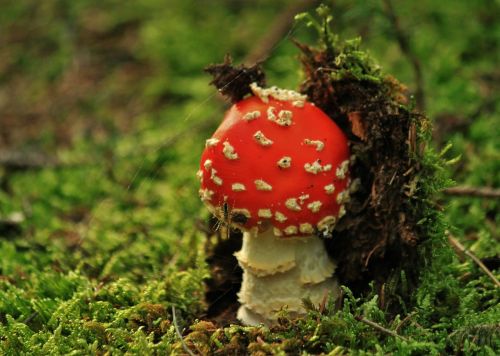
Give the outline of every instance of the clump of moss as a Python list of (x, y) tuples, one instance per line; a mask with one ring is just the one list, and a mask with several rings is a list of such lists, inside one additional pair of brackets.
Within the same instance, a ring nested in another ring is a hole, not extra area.
[[(239, 354), (265, 355), (270, 354), (317, 354), (344, 355), (360, 350), (383, 354), (392, 353), (407, 355), (412, 354), (447, 354), (461, 351), (467, 354), (478, 353), (493, 356), (500, 345), (498, 322), (494, 323), (496, 311), (492, 309), (486, 313), (478, 314), (472, 311), (457, 311), (456, 316), (469, 314), (470, 322), (453, 332), (448, 331), (454, 327), (454, 322), (444, 320), (446, 313), (438, 309), (433, 317), (439, 318), (441, 322), (430, 324), (429, 315), (420, 306), (410, 311), (403, 317), (398, 315), (391, 318), (379, 307), (380, 297), (374, 293), (364, 298), (356, 297), (348, 288), (344, 287), (342, 299), (335, 301), (329, 301), (318, 307), (304, 301), (308, 311), (307, 317), (297, 319), (289, 319), (285, 309), (277, 324), (269, 328), (264, 326), (252, 327), (234, 325), (218, 328), (213, 322), (201, 321), (191, 326), (191, 332), (184, 340), (184, 346), (199, 353), (220, 355)], [(430, 298), (432, 292), (425, 287), (420, 292)], [(459, 292), (460, 297), (471, 294), (471, 290)], [(182, 344), (179, 340), (174, 349), (182, 351)], [(484, 322), (476, 324), (477, 318), (482, 318)], [(452, 288), (454, 294), (459, 290)], [(371, 325), (363, 321), (369, 321)]]

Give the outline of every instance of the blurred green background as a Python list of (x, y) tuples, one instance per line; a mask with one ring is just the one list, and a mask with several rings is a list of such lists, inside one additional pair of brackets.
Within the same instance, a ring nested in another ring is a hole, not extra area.
[[(204, 263), (204, 234), (196, 227), (209, 215), (198, 200), (195, 173), (204, 142), (218, 124), (226, 107), (202, 70), (206, 65), (221, 61), (228, 52), (238, 64), (256, 56), (263, 61), (269, 84), (296, 89), (302, 79), (297, 50), (291, 38), (315, 45), (316, 38), (312, 29), (292, 21), (294, 11), (314, 9), (318, 1), (212, 0), (123, 0), (2, 0), (0, 8), (0, 353), (15, 350), (35, 353), (53, 353), (143, 350), (170, 352), (176, 337), (171, 324), (171, 311), (167, 306), (177, 306), (186, 325), (204, 315), (203, 280), (208, 272)], [(458, 163), (449, 167), (449, 175), (461, 185), (500, 188), (500, 2), (493, 0), (459, 1), (392, 1), (401, 32), (408, 36), (410, 57), (402, 51), (384, 0), (323, 1), (332, 8), (334, 31), (344, 38), (362, 36), (364, 48), (376, 58), (385, 72), (394, 75), (414, 92), (417, 87), (412, 59), (417, 61), (422, 70), (425, 113), (435, 121), (434, 144), (440, 149), (450, 141), (453, 145), (445, 157), (462, 156)], [(435, 198), (444, 209), (453, 234), (481, 258), (499, 258), (499, 200), (443, 196)], [(470, 265), (460, 264), (466, 284), (481, 274)]]

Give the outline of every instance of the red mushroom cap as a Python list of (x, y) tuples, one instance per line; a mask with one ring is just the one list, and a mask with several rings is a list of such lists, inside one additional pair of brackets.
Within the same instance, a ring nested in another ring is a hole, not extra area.
[[(333, 227), (337, 219), (345, 213), (343, 204), (348, 198), (349, 171), (349, 151), (346, 137), (334, 122), (319, 109), (297, 94), (290, 100), (284, 100), (278, 95), (268, 93), (263, 96), (253, 96), (234, 104), (226, 114), (220, 126), (207, 142), (201, 160), (198, 176), (201, 181), (200, 197), (219, 219), (229, 219), (231, 223), (245, 230), (257, 229), (261, 231), (273, 226), (276, 235), (295, 236), (311, 235), (317, 231), (329, 232)], [(277, 93), (291, 93), (275, 89), (263, 89)]]

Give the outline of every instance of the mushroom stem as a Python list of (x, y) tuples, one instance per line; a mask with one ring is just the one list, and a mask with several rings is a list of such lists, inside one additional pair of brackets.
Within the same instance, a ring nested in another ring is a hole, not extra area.
[(276, 237), (270, 229), (260, 233), (244, 232), (242, 249), (234, 254), (244, 272), (241, 290), (238, 295), (241, 306), (238, 311), (237, 317), (245, 325), (255, 325), (261, 323), (269, 325), (276, 321), (278, 311), (286, 309), (291, 317), (304, 315), (306, 311), (302, 304), (302, 299), (309, 298), (313, 304), (320, 304), (327, 293), (336, 297), (339, 293), (338, 283), (334, 273), (336, 266), (327, 254), (322, 241), (316, 236), (294, 237)]

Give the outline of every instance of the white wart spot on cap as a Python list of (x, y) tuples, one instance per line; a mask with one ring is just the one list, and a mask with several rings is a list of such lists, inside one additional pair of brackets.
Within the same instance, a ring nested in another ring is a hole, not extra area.
[(338, 166), (336, 170), (336, 174), (337, 178), (342, 179), (344, 179), (346, 176), (347, 171), (348, 173), (349, 161), (350, 160), (345, 160)]
[(304, 166), (304, 168), (308, 173), (317, 174), (317, 173), (322, 171), (322, 167), (320, 163), (317, 161), (316, 161), (311, 164), (312, 163), (306, 163)]
[(285, 156), (283, 157), (277, 161), (277, 166), (284, 169), (289, 168), (291, 165), (291, 161), (292, 161), (291, 157), (287, 156)]
[(283, 221), (284, 223), (287, 219), (287, 217), (282, 213), (278, 211), (276, 211), (275, 214), (275, 220), (282, 223)]
[(208, 189), (200, 189), (199, 192), (200, 197), (202, 201), (209, 201), (211, 200), (213, 195), (214, 195), (214, 192)]
[(287, 227), (284, 230), (285, 235), (292, 235), (297, 234), (298, 230), (297, 226), (291, 225)]
[(200, 182), (203, 182), (203, 172), (202, 170), (198, 170), (196, 174), (196, 176)]
[(323, 166), (317, 160), (312, 163), (306, 163), (304, 166), (304, 168), (308, 173), (315, 174), (315, 175), (321, 172), (326, 172), (331, 170), (332, 169), (332, 165), (331, 164), (327, 164)]
[(250, 121), (255, 119), (261, 116), (261, 112), (259, 111), (252, 111), (247, 113), (241, 118), (246, 121)]
[(316, 147), (316, 151), (322, 151), (324, 147), (324, 143), (322, 141), (318, 140), (305, 139), (304, 142), (307, 145), (314, 146)]
[(221, 186), (223, 184), (223, 180), (219, 177), (217, 176), (213, 176), (212, 179), (215, 184)]
[(275, 236), (283, 236), (283, 234), (281, 230), (275, 227), (273, 227), (273, 232)]
[(245, 191), (246, 189), (245, 185), (241, 183), (233, 183), (231, 187), (232, 189), (232, 191), (239, 192)]
[(290, 126), (292, 123), (292, 118), (293, 114), (291, 111), (287, 110), (281, 110), (278, 115), (278, 119), (276, 121), (277, 124), (281, 126)]
[(299, 204), (298, 203), (296, 198), (290, 198), (285, 201), (285, 206), (289, 209), (293, 211), (301, 211), (301, 208)]
[(212, 168), (211, 171), (211, 175), (210, 179), (217, 185), (221, 186), (223, 184), (223, 180), (215, 174), (218, 173), (216, 172), (218, 171)]
[(299, 101), (304, 102), (307, 97), (297, 92), (291, 90), (281, 89), (274, 86), (270, 88), (261, 88), (255, 82), (250, 84), (250, 87), (254, 95), (258, 96), (264, 103), (269, 103), (269, 97), (272, 97), (277, 100), (284, 101), (293, 101), (291, 102)]
[(260, 145), (265, 146), (269, 146), (273, 144), (273, 141), (269, 139), (259, 130), (260, 131), (255, 132), (255, 133), (253, 136), (254, 138)]
[(314, 213), (320, 212), (319, 211), (322, 205), (321, 201), (315, 201), (308, 204), (307, 207), (309, 209)]
[(328, 232), (332, 230), (336, 222), (336, 220), (335, 216), (329, 215), (319, 221), (317, 225), (318, 230), (325, 232)]
[(207, 159), (203, 164), (204, 168), (208, 171), (212, 168), (212, 161), (209, 159)]
[(227, 141), (226, 140), (223, 144), (223, 153), (226, 158), (230, 160), (234, 160), (238, 159), (238, 155), (235, 151), (233, 146)]
[(277, 118), (275, 112), (275, 107), (271, 106), (267, 108), (267, 116), (268, 120), (273, 121), (275, 122)]
[(299, 225), (299, 230), (301, 233), (305, 233), (310, 234), (314, 233), (314, 231), (313, 226), (309, 223), (303, 223)]
[(296, 100), (292, 102), (292, 105), (299, 108), (303, 108), (304, 107), (304, 103), (306, 103), (302, 100)]
[(263, 180), (259, 179), (254, 181), (257, 190), (264, 191), (270, 191), (272, 190), (272, 186)]
[(220, 140), (216, 138), (209, 138), (211, 139), (207, 139), (205, 143), (205, 145), (208, 149), (208, 147), (212, 147), (218, 144)]
[(335, 190), (335, 188), (334, 184), (329, 184), (325, 186), (324, 189), (327, 195), (328, 194), (333, 194)]
[(272, 218), (273, 215), (271, 210), (269, 209), (259, 209), (258, 212), (258, 217), (265, 218)]
[(276, 116), (276, 108), (272, 106), (270, 106), (267, 110), (267, 119), (279, 125), (284, 127), (289, 126), (292, 124), (292, 118), (293, 114), (291, 111), (287, 110), (280, 110), (278, 114)]
[(341, 205), (339, 209), (338, 215), (339, 219), (343, 217), (346, 213), (346, 210), (344, 205)]
[(299, 197), (299, 204), (303, 204), (305, 200), (309, 199), (310, 195), (308, 194), (304, 194), (300, 196)]
[(343, 204), (349, 201), (350, 195), (349, 197), (349, 192), (348, 190), (344, 190), (346, 191), (339, 192), (336, 198), (336, 202), (339, 204)]

